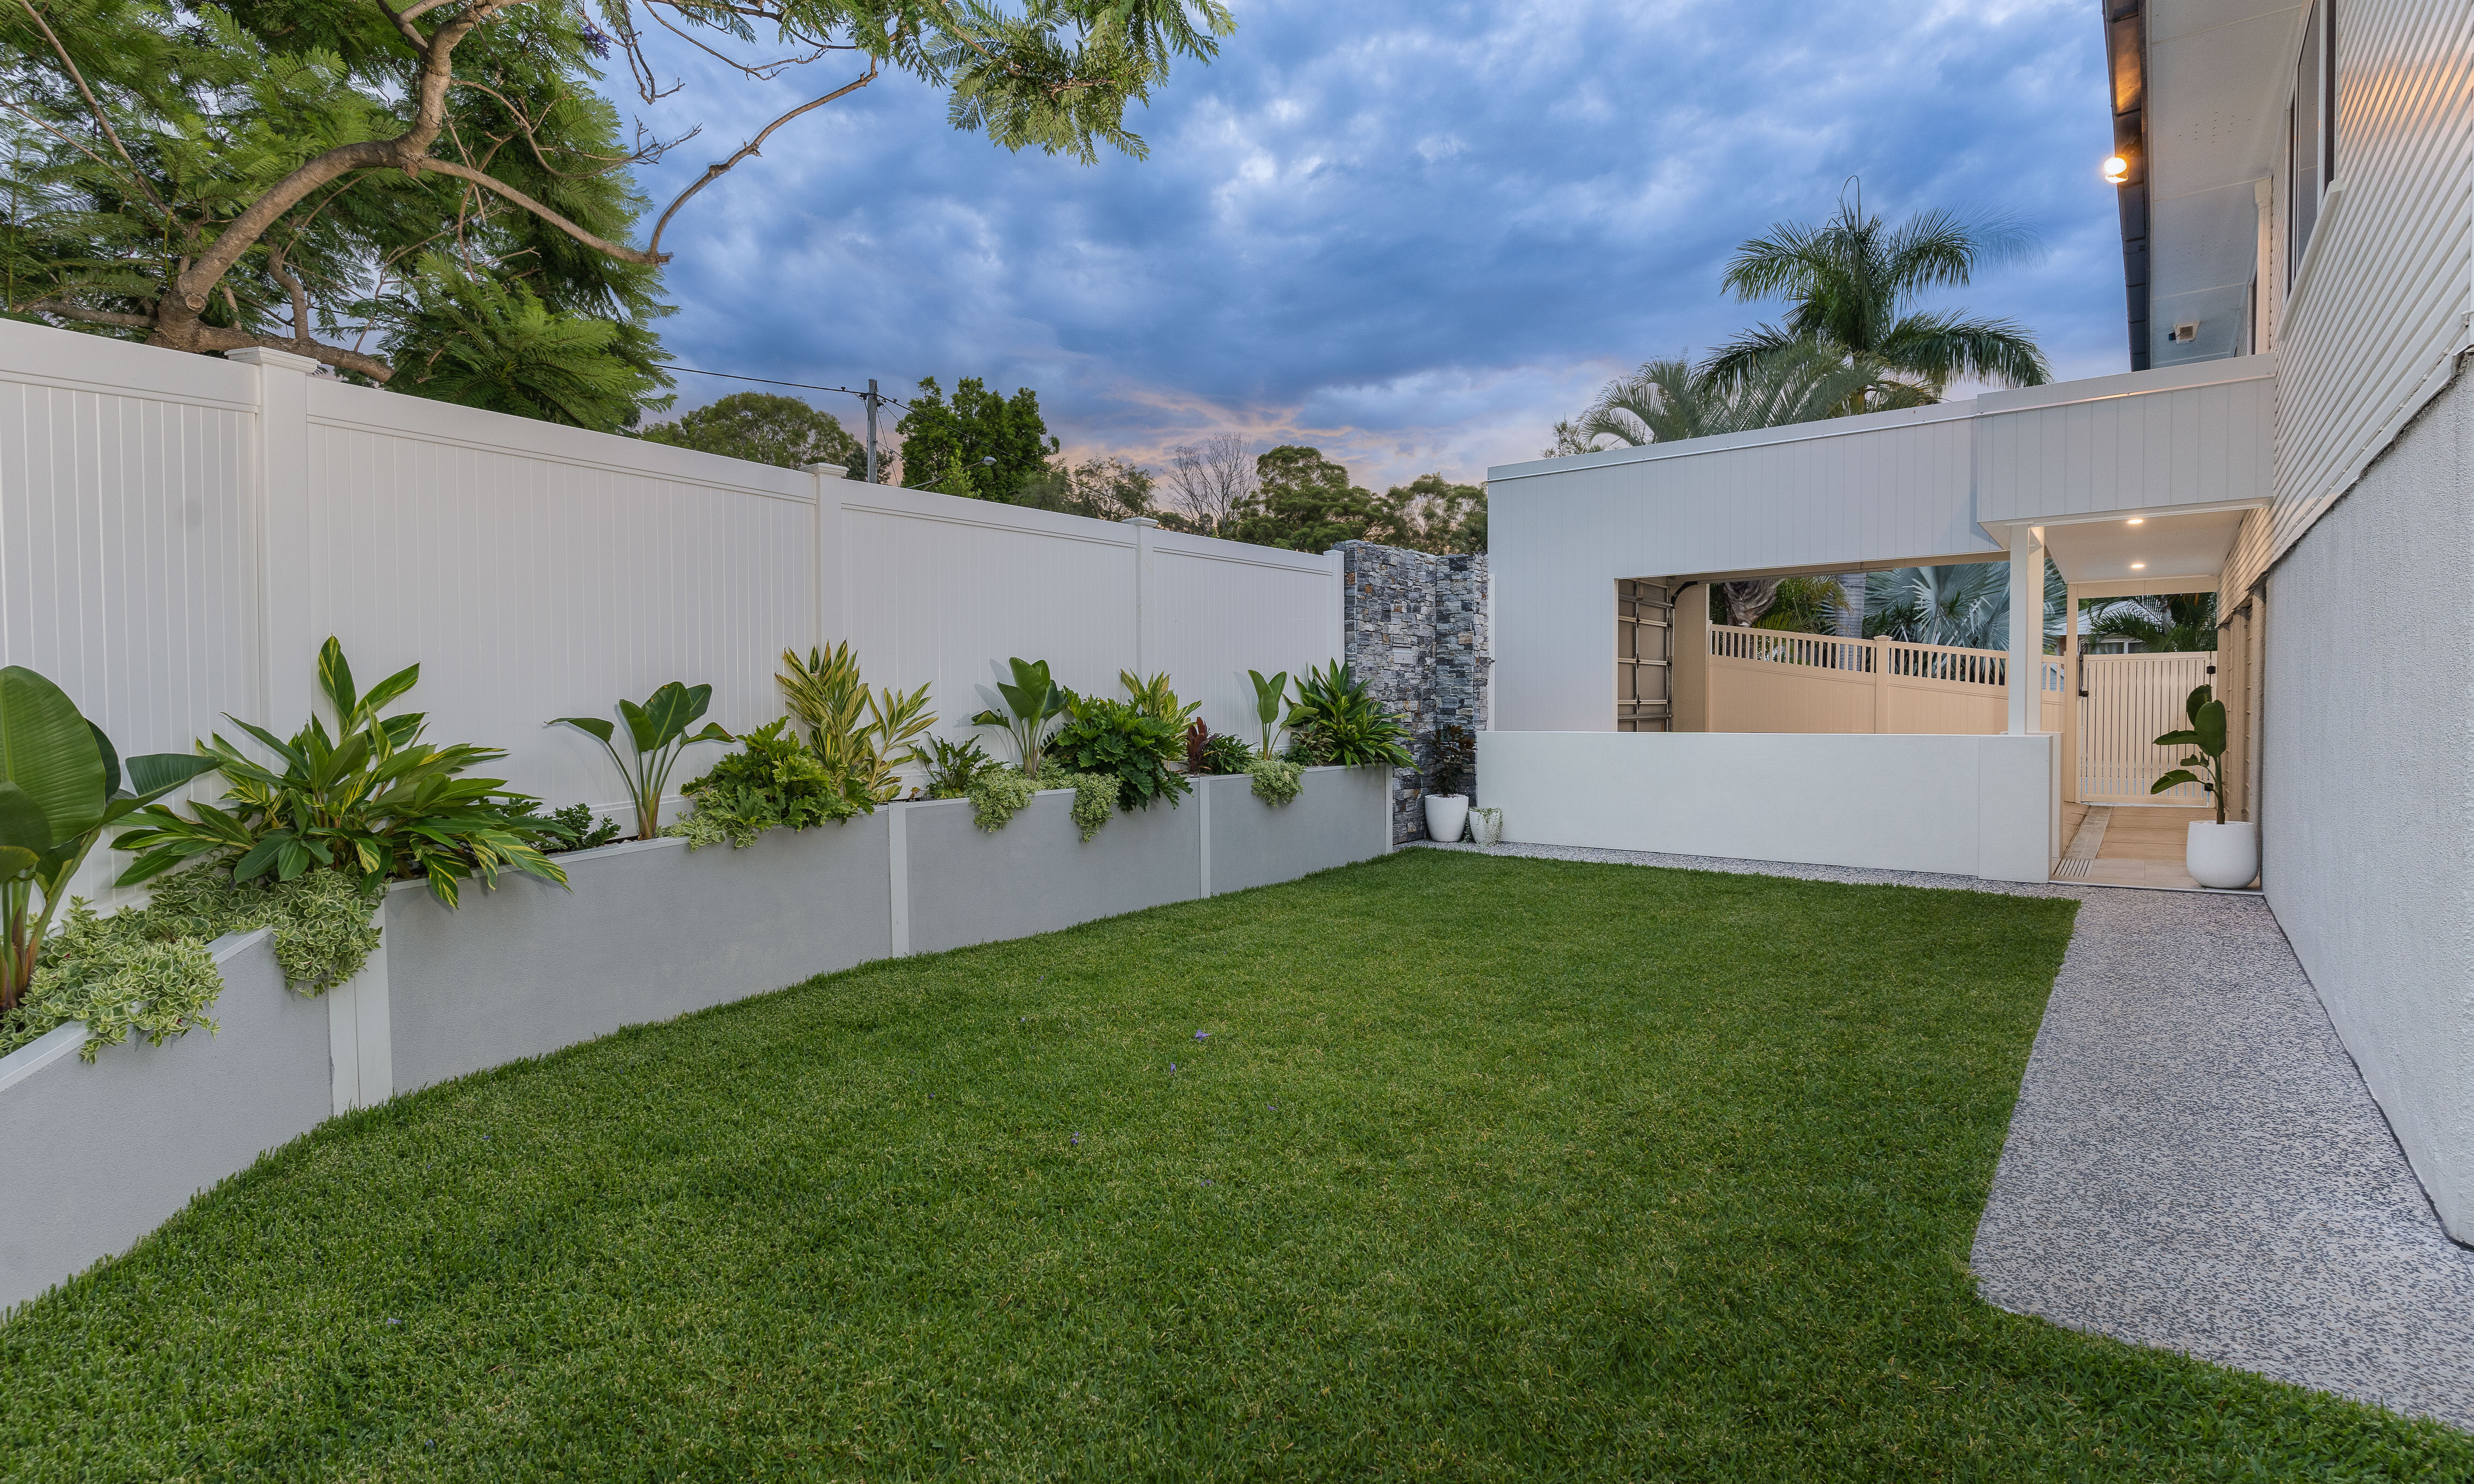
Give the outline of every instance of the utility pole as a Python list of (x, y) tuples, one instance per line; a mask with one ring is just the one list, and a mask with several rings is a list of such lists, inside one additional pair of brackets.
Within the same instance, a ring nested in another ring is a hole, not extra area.
[(872, 485), (878, 482), (877, 427), (880, 398), (877, 379), (869, 378), (868, 390), (864, 399), (866, 404), (866, 461), (865, 473), (866, 481)]

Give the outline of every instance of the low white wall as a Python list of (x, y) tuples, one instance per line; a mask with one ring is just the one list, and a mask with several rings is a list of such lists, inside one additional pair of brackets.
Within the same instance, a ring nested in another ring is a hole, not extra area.
[(1502, 807), (1506, 841), (1939, 873), (2012, 880), (2048, 880), (2058, 828), (2057, 738), (2043, 734), (1995, 736), (1492, 731), (1479, 734), (1479, 788), (1486, 801)]
[(226, 985), (210, 1012), (219, 1033), (105, 1048), (91, 1065), (77, 1058), (86, 1031), (74, 1023), (0, 1060), (0, 1312), (128, 1247), (210, 1186), (336, 1113), (454, 1077), (878, 959), (1047, 931), (1151, 906), (1285, 880), (1389, 851), (1386, 769), (1307, 769), (1302, 796), (1275, 809), (1251, 797), (1246, 778), (1203, 778), (1182, 805), (1119, 815), (1086, 843), (1068, 820), (1071, 793), (1042, 793), (1001, 832), (978, 831), (966, 802), (897, 803), (865, 818), (691, 853), (674, 838), (563, 856), (572, 890), (518, 875), (492, 893), (468, 883), (460, 910), (441, 908), (417, 882), (395, 886), (384, 906), (380, 950), (357, 978), (314, 1000), (288, 991), (264, 931), (219, 941), (212, 949)]
[(2474, 620), (2454, 598), (2474, 562), (2474, 388), (2462, 381), (2442, 396), (2271, 571), (2266, 596), (2260, 795), (2265, 891), (2280, 923), (2452, 1237), (2474, 1242), (2474, 830), (2468, 827), (2474, 698), (2457, 673), (2474, 641)]
[(219, 939), (209, 950), (226, 983), (208, 1015), (219, 1026), (152, 1046), (140, 1040), (102, 1049), (92, 1065), (79, 1060), (86, 1027), (74, 1021), (0, 1060), (0, 1309), (24, 1302), (127, 1246), (182, 1209), (194, 1196), (323, 1121), (329, 1113), (328, 1027), (327, 1007), (287, 990), (266, 931)]

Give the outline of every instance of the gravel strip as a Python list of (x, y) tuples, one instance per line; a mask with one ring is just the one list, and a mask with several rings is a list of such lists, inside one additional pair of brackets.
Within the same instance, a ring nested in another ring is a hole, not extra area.
[(2034, 1046), (1971, 1260), (1984, 1299), (2006, 1308), (2474, 1429), (2474, 1250), (2451, 1243), (2263, 898), (1986, 881), (1967, 877), (1555, 847), (1497, 846), (1484, 852), (2074, 898), (2084, 903)]

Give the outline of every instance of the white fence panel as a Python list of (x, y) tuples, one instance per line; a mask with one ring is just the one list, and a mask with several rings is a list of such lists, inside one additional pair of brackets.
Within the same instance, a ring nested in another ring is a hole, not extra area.
[(2152, 738), (2189, 726), (2185, 705), (2190, 690), (2208, 682), (2213, 652), (2084, 657), (2081, 662), (2087, 695), (2080, 703), (2080, 801), (2092, 804), (2152, 804), (2196, 806), (2210, 802), (2198, 784), (2180, 784), (2159, 796), (2148, 792), (2157, 778), (2178, 766), (2190, 749), (2154, 746)]
[[(1167, 671), (1216, 730), (1249, 729), (1247, 668), (1298, 672), (1340, 655), (1340, 560), (780, 469), (341, 384), (279, 351), (240, 352), (244, 365), (0, 321), (0, 659), (51, 676), (130, 753), (185, 750), (233, 714), (288, 734), (310, 715), (319, 643), (337, 635), (364, 683), (417, 660), (424, 676), (409, 704), (430, 715), (432, 738), (506, 748), (502, 775), (551, 802), (618, 808), (620, 786), (595, 743), (549, 718), (603, 714), (670, 680), (716, 686), (712, 716), (736, 730), (782, 714), (775, 674), (781, 650), (852, 639), (872, 683), (929, 686), (943, 734), (964, 735), (1008, 656), (1048, 659), (1063, 684), (1116, 695), (1120, 670)], [(78, 888), (103, 901), (121, 862), (98, 858)]]
[(1147, 593), (1144, 672), (1168, 671), (1184, 700), (1201, 702), (1200, 716), (1213, 731), (1254, 737), (1259, 730), (1249, 670), (1300, 677), (1305, 670), (1343, 658), (1339, 594), (1343, 574), (1339, 555), (1297, 553), (1155, 531), (1150, 535), (1152, 568)]
[[(618, 782), (597, 744), (573, 730), (544, 725), (557, 715), (611, 716), (620, 696), (639, 701), (667, 680), (716, 685), (712, 717), (733, 730), (769, 721), (783, 710), (773, 677), (781, 648), (813, 639), (815, 476), (608, 437), (318, 379), (309, 383), (306, 532), (297, 606), (274, 658), (277, 697), (313, 676), (316, 646), (330, 633), (340, 637), (363, 683), (418, 661), (424, 672), (410, 704), (430, 714), (432, 738), (503, 746), (512, 754), (498, 765), (516, 787), (556, 801), (616, 805)], [(281, 730), (299, 725), (309, 698), (296, 691), (276, 718)], [(673, 781), (684, 782), (715, 743), (690, 754)]]
[[(258, 667), (255, 371), (245, 367), (0, 321), (0, 662), (29, 666), (51, 678), (129, 754), (182, 750), (219, 725), (225, 711), (255, 717), (263, 703)], [(72, 888), (102, 902), (122, 864), (100, 850)]]
[[(1138, 662), (1136, 528), (976, 500), (842, 481), (840, 633), (851, 638), (869, 682), (908, 689), (928, 682), (939, 736), (973, 736), (968, 716), (1000, 701), (993, 688), (1011, 657), (1047, 661), (1058, 684), (1104, 694), (1119, 694), (1118, 674)], [(982, 734), (991, 754), (1012, 761), (1000, 736)]]

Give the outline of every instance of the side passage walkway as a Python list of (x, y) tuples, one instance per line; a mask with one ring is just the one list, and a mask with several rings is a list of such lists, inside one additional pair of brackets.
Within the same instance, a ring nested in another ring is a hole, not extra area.
[(1986, 1301), (2076, 1328), (2167, 1349), (2466, 1427), (2474, 1427), (2474, 1251), (2450, 1242), (2266, 904), (2259, 897), (2010, 884), (1917, 874), (1549, 847), (1496, 846), (1497, 853), (2072, 897), (2084, 902), (2032, 1053), (1972, 1257)]

